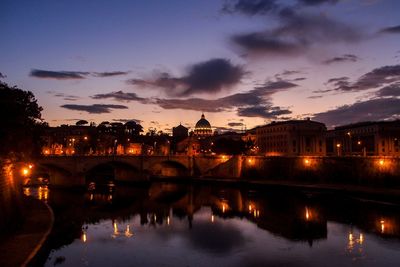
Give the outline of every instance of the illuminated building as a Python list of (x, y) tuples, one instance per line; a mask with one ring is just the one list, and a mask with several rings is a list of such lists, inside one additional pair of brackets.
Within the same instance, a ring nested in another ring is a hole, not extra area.
[(325, 138), (326, 128), (324, 124), (307, 119), (305, 120), (293, 120), (278, 122), (273, 122), (267, 125), (261, 126), (256, 128), (256, 145), (258, 148), (258, 153), (270, 156), (296, 156), (303, 155), (324, 156), (326, 152), (325, 145)]
[(212, 135), (213, 134), (211, 126), (209, 122), (205, 118), (204, 114), (202, 114), (201, 119), (197, 122), (195, 126), (194, 135), (198, 137), (207, 137)]
[(400, 156), (400, 121), (381, 121), (379, 122), (363, 122), (347, 125), (337, 127), (333, 130), (327, 132), (326, 142), (327, 142), (327, 155), (360, 156)]

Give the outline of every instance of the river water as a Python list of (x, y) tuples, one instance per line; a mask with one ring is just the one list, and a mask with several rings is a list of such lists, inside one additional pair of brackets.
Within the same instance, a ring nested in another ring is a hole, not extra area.
[(203, 185), (156, 183), (148, 186), (112, 187), (103, 190), (83, 193), (51, 190), (45, 187), (25, 189), (25, 194), (36, 196), (49, 204), (55, 212), (55, 225), (43, 254), (43, 265), (48, 266), (205, 266), (384, 266), (400, 266), (400, 207), (384, 203), (378, 203), (336, 194), (262, 188), (239, 188), (216, 185)]

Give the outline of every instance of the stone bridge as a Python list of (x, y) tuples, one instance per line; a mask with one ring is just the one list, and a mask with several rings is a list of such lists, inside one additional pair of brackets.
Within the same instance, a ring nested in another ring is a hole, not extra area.
[(89, 175), (97, 169), (104, 167), (112, 170), (113, 178), (117, 181), (146, 181), (153, 177), (186, 177), (214, 175), (221, 176), (217, 173), (222, 173), (229, 174), (230, 177), (240, 177), (240, 171), (236, 168), (240, 161), (239, 157), (221, 156), (177, 156), (173, 155), (163, 156), (116, 156), (46, 156), (39, 159), (35, 162), (35, 167), (33, 175), (38, 176), (48, 175), (50, 184), (60, 186), (81, 186), (86, 184)]

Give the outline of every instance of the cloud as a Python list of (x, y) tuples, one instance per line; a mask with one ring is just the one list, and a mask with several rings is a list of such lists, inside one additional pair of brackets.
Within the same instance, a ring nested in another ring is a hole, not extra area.
[(257, 106), (241, 108), (238, 109), (238, 114), (239, 116), (252, 117), (261, 117), (267, 119), (276, 119), (278, 116), (291, 114), (292, 112), (288, 109), (283, 109), (280, 107), (269, 105), (265, 106)]
[(260, 55), (277, 55), (286, 56), (301, 55), (308, 51), (321, 45), (329, 45), (337, 43), (356, 43), (368, 38), (363, 29), (359, 28), (354, 25), (349, 25), (333, 19), (321, 14), (301, 13), (291, 7), (283, 7), (274, 15), (277, 16), (278, 26), (261, 31), (237, 34), (231, 37), (231, 42), (240, 49), (240, 54), (247, 56)]
[(229, 121), (228, 126), (233, 127), (237, 127), (244, 126), (244, 123), (242, 122), (230, 122)]
[(128, 122), (133, 121), (138, 124), (142, 123), (143, 121), (144, 120), (136, 119), (112, 119), (113, 122), (120, 122), (124, 123)]
[(361, 102), (357, 102), (351, 105), (346, 105), (338, 107), (334, 109), (319, 113), (315, 114), (313, 118), (314, 120), (323, 122), (331, 127), (346, 124), (359, 122), (364, 121), (374, 121), (381, 120), (396, 119), (400, 118), (400, 98), (378, 98)]
[(334, 63), (354, 62), (360, 61), (359, 60), (360, 58), (355, 55), (350, 54), (346, 54), (344, 55), (335, 57), (328, 59), (324, 61), (323, 62), (323, 63), (328, 65)]
[[(270, 103), (272, 94), (290, 89), (299, 86), (287, 80), (278, 80), (276, 81), (269, 81), (247, 92), (238, 93), (215, 99), (193, 98), (182, 99), (178, 98), (142, 98), (133, 93), (125, 93), (122, 91), (113, 92), (105, 94), (98, 94), (91, 97), (94, 99), (104, 99), (111, 98), (118, 101), (134, 101), (146, 104), (153, 104), (165, 109), (175, 109), (192, 110), (206, 112), (216, 112), (236, 110), (240, 107), (242, 108), (266, 105), (268, 106), (272, 105)], [(273, 113), (269, 115), (275, 114), (279, 111), (271, 107)], [(247, 111), (243, 111), (244, 114)], [(260, 114), (264, 116), (266, 114)]]
[(324, 4), (335, 4), (340, 1), (338, 0), (298, 0), (299, 3), (304, 5), (307, 6), (314, 6)]
[(102, 72), (92, 72), (70, 71), (52, 71), (46, 70), (32, 69), (30, 73), (31, 78), (32, 77), (46, 79), (68, 80), (69, 79), (84, 79), (91, 75), (95, 77), (109, 77), (128, 74), (130, 72), (124, 71)]
[(60, 107), (72, 110), (83, 111), (93, 114), (95, 114), (110, 113), (112, 109), (128, 109), (128, 107), (123, 105), (103, 104), (83, 105), (69, 104), (65, 104)]
[(350, 82), (347, 77), (335, 78), (327, 81), (332, 84), (333, 88), (326, 91), (340, 91), (344, 92), (359, 91), (371, 89), (376, 89), (382, 86), (396, 82), (400, 82), (400, 65), (392, 65), (390, 66), (384, 66), (376, 68), (360, 77), (354, 82)]
[(382, 88), (378, 91), (376, 93), (377, 96), (380, 97), (400, 97), (400, 83), (395, 83)]
[(47, 92), (53, 95), (54, 97), (63, 98), (64, 100), (71, 101), (75, 101), (80, 99), (81, 97), (73, 95), (69, 95), (62, 93), (58, 93), (50, 91), (51, 92)]
[(160, 88), (164, 90), (167, 95), (172, 96), (187, 96), (199, 93), (216, 93), (233, 86), (239, 83), (245, 73), (242, 66), (234, 65), (229, 60), (220, 58), (213, 59), (195, 64), (189, 67), (186, 72), (182, 77), (174, 77), (170, 74), (165, 72), (156, 75), (156, 77), (149, 79), (133, 79), (126, 81), (130, 84), (138, 86)]
[(225, 13), (230, 13), (228, 14), (237, 13), (241, 13), (247, 15), (253, 16), (254, 15), (261, 15), (269, 13), (277, 10), (280, 6), (277, 2), (276, 0), (237, 0), (233, 1), (226, 1), (223, 6), (221, 11)]
[[(288, 8), (281, 4), (276, 0), (227, 0), (223, 5), (221, 11), (228, 14), (238, 13), (250, 16), (259, 15), (274, 14), (283, 9)], [(315, 6), (323, 4), (336, 4), (340, 0), (297, 0), (296, 8), (300, 8), (306, 6)]]
[(234, 43), (244, 50), (245, 55), (250, 54), (285, 54), (286, 56), (300, 54), (305, 51), (306, 47), (302, 44), (292, 41), (283, 40), (276, 37), (269, 33), (265, 32), (253, 32), (251, 33), (234, 35), (231, 39)]
[(395, 26), (389, 27), (384, 28), (379, 31), (381, 33), (397, 34), (400, 34), (400, 25)]
[(117, 101), (124, 101), (128, 102), (131, 101), (137, 101), (142, 103), (146, 103), (149, 101), (146, 99), (138, 96), (134, 93), (125, 93), (122, 91), (116, 91), (114, 92), (113, 92), (105, 94), (97, 94), (93, 96), (91, 96), (91, 98), (96, 99), (106, 99), (111, 98)]
[(3, 74), (0, 72), (0, 78), (6, 78), (7, 76)]
[(96, 77), (109, 77), (125, 75), (129, 74), (129, 71), (115, 71), (111, 72), (93, 72), (92, 75)]
[(85, 77), (91, 73), (87, 72), (67, 71), (50, 71), (44, 70), (35, 69), (31, 70), (30, 75), (31, 77), (47, 79), (67, 80), (68, 79), (82, 79), (87, 78)]
[(247, 92), (233, 94), (225, 97), (209, 100), (200, 98), (178, 99), (156, 99), (156, 104), (165, 109), (181, 109), (211, 112), (218, 112), (230, 110), (239, 107), (244, 107), (259, 106), (265, 103), (269, 103), (269, 99), (273, 93), (287, 90), (295, 87), (298, 85), (287, 81), (282, 80), (273, 82), (269, 81), (264, 84), (264, 85), (257, 87)]

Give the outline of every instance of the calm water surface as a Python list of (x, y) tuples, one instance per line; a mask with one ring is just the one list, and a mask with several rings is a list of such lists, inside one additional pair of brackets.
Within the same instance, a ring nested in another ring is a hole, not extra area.
[(44, 257), (44, 266), (231, 266), (400, 266), (400, 207), (373, 203), (343, 196), (284, 190), (268, 190), (242, 189), (217, 186), (184, 185), (157, 183), (150, 186), (134, 187), (120, 187), (100, 192), (74, 193), (37, 188), (24, 189), (26, 194), (34, 195), (50, 204), (55, 212), (56, 220)]

